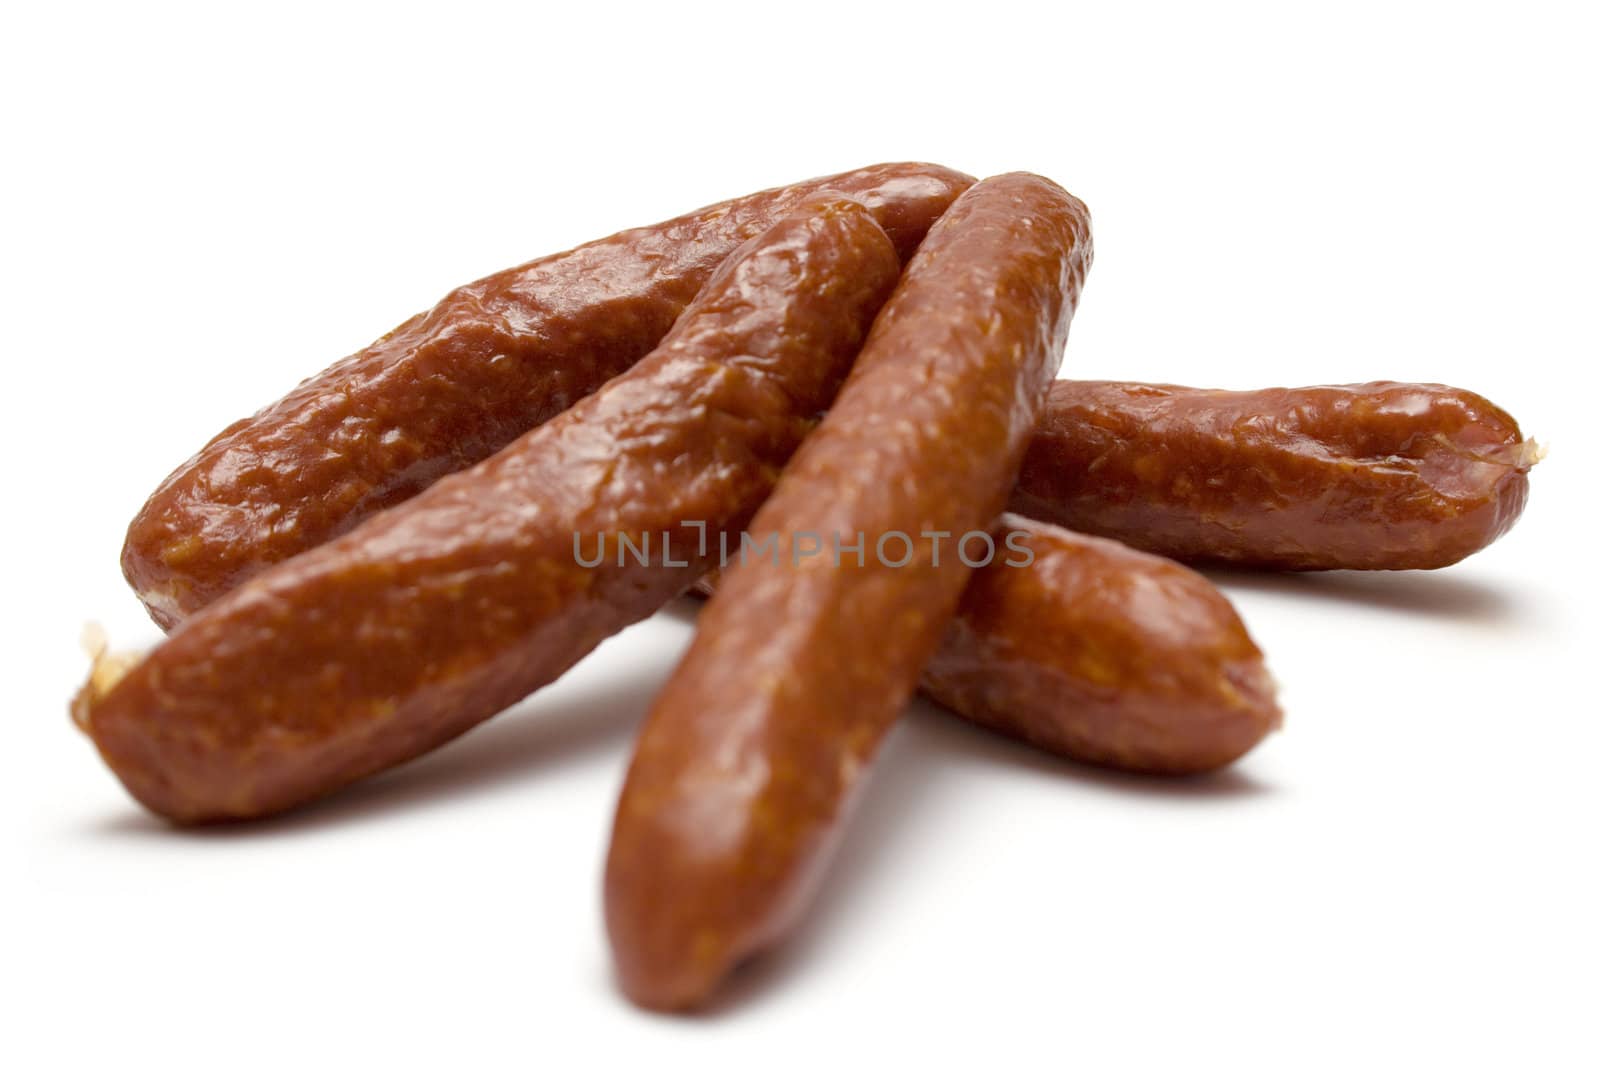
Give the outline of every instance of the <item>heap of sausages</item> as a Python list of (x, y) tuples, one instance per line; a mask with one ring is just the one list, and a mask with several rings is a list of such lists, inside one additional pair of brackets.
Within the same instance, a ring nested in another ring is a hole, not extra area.
[(184, 823), (252, 819), (287, 810), (433, 749), (557, 678), (607, 638), (722, 571), (690, 650), (649, 712), (621, 793), (606, 874), (606, 918), (624, 990), (647, 1007), (703, 1004), (738, 962), (779, 940), (799, 916), (873, 754), (916, 689), (976, 723), (1072, 758), (1143, 773), (1200, 773), (1236, 760), (1279, 723), (1272, 679), (1237, 614), (1208, 581), (1173, 560), (1289, 570), (1444, 567), (1487, 545), (1521, 514), (1534, 452), (1506, 412), (1461, 389), (1392, 383), (1243, 393), (1054, 378), (1093, 250), (1087, 209), (1053, 182), (1025, 173), (975, 180), (936, 165), (885, 164), (754, 194), (514, 268), (469, 285), (215, 438), (160, 486), (131, 524), (122, 558), (128, 580), (169, 638), (135, 663), (100, 662), (72, 711), (129, 792), (157, 814)]

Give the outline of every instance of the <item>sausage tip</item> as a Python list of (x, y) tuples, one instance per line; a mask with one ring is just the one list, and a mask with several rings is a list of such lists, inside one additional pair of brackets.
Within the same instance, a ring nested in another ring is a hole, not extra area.
[(118, 652), (110, 650), (109, 639), (103, 626), (94, 620), (85, 623), (80, 636), (80, 646), (90, 659), (90, 672), (84, 683), (75, 694), (69, 705), (72, 718), (79, 729), (92, 736), (91, 725), (92, 710), (121, 680), (138, 662), (143, 655), (137, 652)]

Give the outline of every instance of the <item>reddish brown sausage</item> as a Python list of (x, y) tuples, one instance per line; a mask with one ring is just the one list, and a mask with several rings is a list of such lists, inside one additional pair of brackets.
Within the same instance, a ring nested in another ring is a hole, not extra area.
[[(758, 543), (775, 534), (788, 559), (731, 567), (701, 617), (696, 639), (647, 717), (618, 808), (606, 875), (607, 921), (623, 987), (641, 1005), (674, 1009), (705, 1001), (735, 962), (779, 939), (801, 911), (859, 776), (904, 705), (954, 612), (970, 571), (952, 555), (960, 537), (989, 527), (1001, 511), (1060, 356), (1091, 251), (1088, 214), (1081, 203), (1044, 178), (1014, 173), (978, 183), (935, 224), (879, 319), (837, 403), (796, 456), (749, 531)], [(823, 542), (864, 543), (862, 562), (826, 554), (791, 563), (814, 535)], [(943, 562), (934, 562), (927, 531), (947, 533)], [(894, 534), (904, 533), (911, 552), (905, 566)]]
[[(1017, 567), (998, 559), (974, 571), (939, 649), (923, 671), (921, 693), (975, 723), (1067, 758), (1129, 772), (1178, 775), (1216, 771), (1243, 756), (1281, 723), (1275, 687), (1260, 651), (1226, 597), (1207, 579), (1183, 565), (1109, 541), (1006, 513), (989, 531), (995, 541), (1016, 539), (1030, 561)], [(697, 582), (695, 593), (709, 597), (718, 571)]]
[(1006, 514), (991, 532), (999, 540), (1019, 531), (1034, 559), (1024, 568), (995, 562), (973, 573), (940, 648), (922, 672), (922, 693), (972, 721), (1072, 759), (1128, 771), (1179, 774), (1212, 771), (1239, 759), (1280, 723), (1274, 686), (1260, 652), (1227, 599), (1204, 577), (1179, 564), (1114, 543)]
[(728, 201), (655, 226), (632, 230), (487, 277), (458, 290), (368, 347), (305, 382), (277, 403), (223, 431), (161, 484), (132, 522), (122, 553), (123, 572), (157, 623), (166, 628), (279, 561), (336, 538), (370, 516), (417, 493), (442, 476), (475, 463), (590, 393), (651, 351), (726, 255), (818, 191), (842, 192), (868, 207), (906, 258), (935, 219), (973, 179), (936, 165), (911, 163), (874, 166)]
[(1058, 382), (1051, 390), (1045, 416), (1025, 459), (1011, 510), (1183, 560), (1286, 570), (1439, 568), (1454, 563), (1491, 543), (1515, 522), (1527, 500), (1527, 471), (1537, 458), (1510, 415), (1476, 394), (1444, 386), (1385, 382), (1242, 392), (1111, 382)]
[[(716, 561), (699, 554), (697, 521), (711, 534), (749, 519), (810, 425), (829, 403), (900, 270), (894, 246), (866, 209), (842, 197), (812, 197), (728, 259), (658, 348), (630, 372), (493, 457), (326, 545), (286, 561), (196, 614), (117, 682), (102, 675), (78, 700), (76, 716), (132, 794), (154, 811), (185, 823), (257, 817), (298, 804), (434, 748), (561, 674), (607, 636), (653, 613)], [(651, 562), (627, 558), (621, 536), (650, 549)], [(587, 567), (603, 540), (606, 562)]]

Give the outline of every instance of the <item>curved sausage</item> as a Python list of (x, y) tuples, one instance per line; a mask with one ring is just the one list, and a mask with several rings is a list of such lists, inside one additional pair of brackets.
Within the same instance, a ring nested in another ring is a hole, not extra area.
[[(737, 961), (779, 940), (803, 909), (859, 776), (904, 705), (955, 610), (970, 570), (950, 556), (957, 539), (988, 527), (1001, 511), (1066, 341), (1068, 325), (1091, 257), (1089, 216), (1083, 204), (1044, 178), (1016, 173), (982, 181), (966, 192), (932, 228), (878, 320), (837, 403), (795, 457), (749, 529), (757, 543), (774, 534), (788, 560), (731, 567), (701, 616), (694, 642), (647, 716), (617, 810), (606, 874), (606, 918), (623, 988), (640, 1005), (674, 1009), (703, 1002)], [(821, 554), (796, 562), (812, 537), (852, 544), (861, 536), (863, 565)], [(933, 560), (926, 530), (948, 533), (943, 563)]]
[(999, 541), (1016, 534), (1033, 558), (1025, 567), (993, 562), (974, 572), (940, 647), (921, 674), (922, 693), (977, 724), (1075, 760), (1138, 773), (1185, 774), (1213, 771), (1237, 760), (1281, 723), (1275, 687), (1261, 654), (1233, 607), (1208, 579), (1176, 562), (1133, 550), (1114, 541), (1082, 535), (1008, 514), (990, 532)]
[(1020, 513), (1186, 561), (1288, 570), (1441, 568), (1489, 545), (1515, 522), (1527, 500), (1527, 474), (1538, 455), (1508, 414), (1478, 395), (1446, 386), (1387, 382), (1239, 392), (1115, 382), (1057, 382), (1028, 453), (1010, 507)]
[(656, 611), (715, 562), (698, 549), (696, 521), (710, 533), (743, 525), (769, 491), (782, 466), (835, 393), (900, 269), (894, 245), (866, 210), (841, 196), (812, 196), (728, 259), (659, 347), (628, 373), (491, 458), (326, 545), (286, 561), (196, 614), (123, 676), (90, 684), (77, 701), (74, 714), (128, 790), (151, 810), (181, 823), (253, 818), (288, 808), (428, 751), (561, 675), (606, 637)]
[(414, 495), (442, 476), (474, 464), (587, 395), (652, 350), (727, 254), (820, 191), (835, 191), (859, 200), (876, 216), (905, 259), (932, 223), (973, 179), (937, 165), (902, 163), (875, 166), (734, 199), (657, 225), (625, 232), (496, 274), (461, 288), (368, 347), (299, 385), (283, 399), (222, 432), (160, 485), (131, 523), (122, 554), (123, 573), (157, 623), (166, 628), (279, 561), (334, 539), (377, 512)]

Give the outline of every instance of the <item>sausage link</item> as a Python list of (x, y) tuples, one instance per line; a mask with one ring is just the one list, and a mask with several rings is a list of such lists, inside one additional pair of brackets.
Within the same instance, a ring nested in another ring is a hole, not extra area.
[[(767, 494), (785, 462), (834, 395), (900, 270), (894, 245), (863, 206), (839, 196), (814, 196), (729, 258), (659, 347), (634, 368), (547, 425), (336, 540), (286, 561), (196, 614), (119, 680), (101, 675), (79, 696), (74, 713), (126, 788), (149, 809), (181, 823), (253, 818), (288, 808), (432, 749), (559, 676), (605, 638), (673, 599), (712, 563), (696, 545), (698, 521), (710, 532), (743, 525)], [(654, 562), (637, 562), (640, 541)]]
[(223, 431), (163, 482), (132, 521), (121, 556), (124, 574), (156, 622), (165, 629), (271, 565), (342, 535), (373, 514), (411, 497), (450, 472), (472, 465), (585, 396), (653, 349), (726, 255), (821, 190), (856, 198), (876, 216), (904, 259), (971, 178), (934, 164), (905, 163), (874, 166), (728, 201), (654, 226), (629, 231), (495, 274), (454, 291), (440, 303), (294, 389), (280, 401)]
[(922, 673), (922, 693), (977, 724), (1075, 760), (1130, 771), (1167, 774), (1199, 773), (1224, 767), (1247, 752), (1281, 722), (1274, 686), (1261, 654), (1232, 606), (1208, 579), (1183, 566), (1106, 539), (1082, 535), (1008, 514), (990, 532), (997, 541), (1019, 534), (1032, 559), (1023, 567), (995, 561), (974, 572), (941, 646)]
[[(634, 1000), (649, 1007), (678, 1008), (703, 1002), (737, 961), (779, 939), (803, 909), (858, 777), (906, 702), (954, 612), (970, 571), (951, 556), (956, 539), (989, 526), (1000, 513), (1060, 356), (1091, 251), (1088, 213), (1080, 202), (1044, 178), (1013, 173), (977, 183), (934, 225), (879, 319), (836, 405), (798, 453), (749, 531), (758, 544), (775, 534), (787, 562), (730, 567), (700, 619), (695, 641), (649, 713), (619, 802), (606, 873), (607, 921), (623, 987)], [(817, 555), (797, 563), (802, 538), (853, 543), (861, 534), (863, 567)], [(943, 563), (933, 561), (928, 530), (950, 534)]]
[(1130, 383), (1062, 381), (1051, 389), (1044, 418), (1028, 452), (1009, 508), (1020, 513), (1182, 560), (1285, 570), (1439, 568), (1456, 562), (1490, 544), (1514, 523), (1527, 501), (1527, 472), (1538, 456), (1509, 414), (1476, 394), (1445, 386), (1387, 382), (1240, 392)]
[[(1281, 723), (1275, 685), (1259, 650), (1230, 602), (1207, 578), (1180, 564), (1118, 543), (1005, 513), (990, 530), (991, 540), (1009, 543), (1004, 557), (974, 569), (939, 649), (921, 673), (920, 693), (973, 723), (1069, 759), (1135, 773), (1182, 775), (1215, 771), (1239, 759)], [(711, 596), (719, 571), (696, 582), (695, 593)]]

